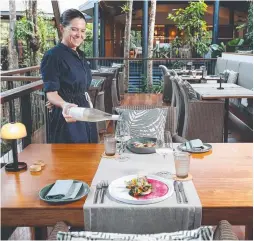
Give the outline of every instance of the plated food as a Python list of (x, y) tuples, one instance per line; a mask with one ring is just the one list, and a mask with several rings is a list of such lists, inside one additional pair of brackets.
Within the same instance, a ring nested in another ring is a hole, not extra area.
[(126, 182), (126, 188), (129, 189), (130, 189), (129, 194), (133, 197), (135, 197), (147, 195), (151, 193), (152, 191), (152, 184), (150, 183), (149, 182), (146, 176), (142, 177), (140, 177), (134, 178), (129, 181)]
[(157, 144), (155, 142), (149, 141), (144, 143), (136, 141), (132, 143), (134, 147), (139, 148), (153, 147)]

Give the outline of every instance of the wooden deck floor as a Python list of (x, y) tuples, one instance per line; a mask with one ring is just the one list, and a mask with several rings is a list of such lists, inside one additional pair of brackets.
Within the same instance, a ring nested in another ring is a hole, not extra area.
[[(125, 98), (121, 101), (121, 105), (152, 105), (165, 106), (166, 104), (162, 102), (162, 95), (160, 94), (125, 94)], [(15, 231), (8, 240), (34, 240), (34, 238), (33, 229), (28, 227), (20, 227), (15, 230)], [(244, 227), (240, 226), (234, 226), (233, 229), (237, 236), (238, 236), (239, 240), (244, 240)], [(239, 141), (240, 143), (240, 136), (242, 135), (234, 130), (230, 130), (230, 141), (235, 142)], [(44, 138), (45, 132), (41, 132), (41, 134), (37, 133), (37, 135), (35, 139), (34, 138), (34, 142), (41, 143), (40, 141), (45, 139)]]

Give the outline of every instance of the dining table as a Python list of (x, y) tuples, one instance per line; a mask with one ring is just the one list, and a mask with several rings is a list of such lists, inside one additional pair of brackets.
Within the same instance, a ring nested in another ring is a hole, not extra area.
[[(25, 170), (18, 172), (6, 172), (4, 168), (1, 169), (1, 229), (20, 226), (34, 227), (36, 238), (40, 239), (46, 227), (53, 226), (59, 221), (64, 221), (71, 226), (84, 228), (84, 216), (83, 207), (86, 197), (74, 202), (63, 204), (51, 204), (40, 199), (39, 193), (42, 188), (53, 183), (57, 180), (68, 179), (79, 180), (85, 182), (90, 186), (94, 177), (104, 151), (104, 144), (30, 144), (18, 155), (19, 161), (27, 163), (28, 167), (36, 161), (41, 160), (45, 162), (45, 167), (39, 172), (32, 172)], [(197, 154), (191, 154), (190, 171), (193, 177), (193, 181), (200, 199), (202, 206), (202, 225), (217, 225), (220, 220), (226, 219), (233, 225), (242, 225), (246, 226), (245, 233), (247, 239), (252, 239), (253, 235), (253, 188), (252, 183), (253, 147), (253, 143), (213, 143), (212, 148), (209, 152)], [(116, 162), (118, 160), (111, 158), (112, 162)], [(176, 147), (180, 144), (175, 143)]]
[(253, 100), (253, 91), (245, 88), (236, 84), (230, 83), (225, 83), (221, 84), (222, 88), (220, 88), (220, 84), (218, 83), (207, 83), (203, 84), (191, 84), (191, 85), (195, 91), (200, 97), (200, 99), (204, 100), (219, 99), (225, 99), (225, 106), (224, 127), (224, 142), (228, 142), (228, 130), (229, 108), (229, 99), (231, 98), (235, 98), (239, 99), (244, 98), (252, 98)]
[(208, 81), (213, 81), (218, 82), (216, 81), (220, 80), (220, 76), (214, 75), (208, 75), (204, 77), (201, 76), (203, 75), (196, 75), (194, 78), (194, 76), (190, 74), (191, 75), (181, 75), (181, 79), (184, 80), (191, 82), (201, 83), (203, 81), (207, 82)]

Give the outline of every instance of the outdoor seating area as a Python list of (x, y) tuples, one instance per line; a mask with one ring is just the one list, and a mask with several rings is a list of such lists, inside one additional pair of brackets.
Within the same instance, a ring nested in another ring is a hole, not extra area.
[(10, 0), (7, 11), (1, 6), (2, 28), (8, 32), (9, 39), (1, 40), (1, 130), (1, 240), (108, 240), (123, 241), (214, 240), (253, 240), (253, 57), (252, 2), (200, 1), (167, 2), (163, 1), (129, 1), (121, 3), (114, 1), (92, 1), (78, 0), (74, 3), (49, 0), (46, 12), (40, 10), (47, 0), (28, 1), (26, 5)]

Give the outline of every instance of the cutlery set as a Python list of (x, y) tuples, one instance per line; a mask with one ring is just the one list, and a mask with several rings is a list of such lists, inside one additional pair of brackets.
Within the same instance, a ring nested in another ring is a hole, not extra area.
[[(96, 185), (96, 189), (93, 202), (94, 204), (99, 203), (103, 203), (104, 201), (104, 197), (107, 191), (109, 185), (108, 181), (102, 181)], [(97, 199), (100, 198), (100, 200)]]
[(177, 203), (188, 203), (188, 200), (185, 193), (183, 183), (181, 182), (174, 181), (174, 190), (176, 194)]

